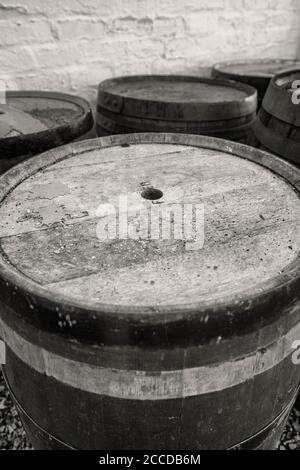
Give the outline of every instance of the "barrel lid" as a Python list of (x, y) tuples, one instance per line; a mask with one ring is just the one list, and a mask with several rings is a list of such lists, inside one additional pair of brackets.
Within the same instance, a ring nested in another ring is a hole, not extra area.
[(280, 73), (287, 69), (298, 68), (300, 65), (300, 61), (295, 60), (283, 59), (252, 59), (254, 60), (232, 61), (224, 62), (216, 64), (213, 68), (215, 71), (226, 76), (237, 77), (235, 78), (241, 77), (272, 78), (276, 74)]
[(270, 83), (263, 101), (263, 108), (270, 114), (281, 120), (294, 126), (300, 127), (300, 67), (299, 69), (286, 71), (273, 77)]
[[(1, 221), (0, 288), (1, 298), (10, 303), (21, 291), (27, 300), (22, 305), (21, 314), (43, 325), (54, 322), (57, 329), (63, 311), (67, 310), (69, 320), (64, 323), (77, 335), (75, 325), (80, 323), (86, 337), (96, 336), (112, 320), (118, 332), (118, 322), (128, 324), (129, 319), (144, 326), (147, 322), (164, 325), (168, 322), (187, 321), (190, 329), (196, 320), (203, 329), (208, 321), (232, 322), (232, 316), (247, 319), (253, 303), (261, 303), (266, 296), (279, 302), (285, 297), (273, 294), (279, 289), (291, 292), (291, 282), (299, 282), (300, 218), (299, 191), (300, 172), (288, 163), (259, 150), (231, 142), (200, 136), (177, 134), (130, 134), (86, 141), (58, 148), (29, 160), (8, 171), (0, 180), (0, 213)], [(159, 220), (162, 233), (155, 231)], [(270, 315), (263, 305), (263, 315)]]
[(188, 76), (164, 75), (146, 75), (144, 76), (132, 76), (109, 79), (100, 83), (98, 90), (98, 106), (114, 113), (135, 117), (177, 121), (213, 121), (230, 119), (247, 115), (255, 112), (257, 104), (257, 91), (247, 85), (231, 81), (208, 78), (201, 78)]
[(0, 139), (7, 138), (34, 132), (42, 131), (47, 129), (47, 127), (37, 119), (33, 117), (29, 114), (7, 105), (0, 104)]
[(84, 99), (74, 96), (66, 94), (52, 92), (34, 91), (8, 91), (6, 94), (6, 104), (1, 104), (0, 109), (0, 149), (3, 157), (15, 157), (21, 155), (34, 154), (68, 142), (79, 137), (89, 131), (93, 125), (93, 119), (91, 110), (89, 105)]

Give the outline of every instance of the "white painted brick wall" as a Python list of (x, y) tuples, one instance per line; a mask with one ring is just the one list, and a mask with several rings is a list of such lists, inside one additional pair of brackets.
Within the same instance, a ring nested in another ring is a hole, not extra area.
[(217, 61), (230, 59), (279, 57), (300, 58), (300, 0), (63, 0), (0, 0), (0, 80), (6, 80), (10, 87), (63, 90), (83, 95), (94, 101), (97, 83), (105, 78), (122, 74), (147, 73), (177, 73), (198, 74), (201, 67), (207, 67)]

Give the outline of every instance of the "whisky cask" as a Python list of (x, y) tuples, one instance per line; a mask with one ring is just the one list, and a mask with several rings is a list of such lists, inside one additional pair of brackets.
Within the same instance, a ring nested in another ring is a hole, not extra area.
[(300, 61), (285, 59), (254, 59), (256, 60), (233, 61), (219, 63), (214, 66), (212, 72), (212, 76), (218, 78), (234, 80), (248, 84), (257, 89), (258, 95), (258, 109), (260, 109), (262, 102), (270, 81), (272, 77), (286, 70), (292, 69), (296, 69), (300, 67)]
[(6, 96), (6, 104), (0, 104), (0, 173), (4, 172), (11, 167), (32, 156), (54, 147), (79, 139), (95, 136), (93, 129), (93, 117), (91, 109), (87, 101), (76, 96), (53, 92), (31, 91), (7, 91)]
[(253, 88), (243, 84), (239, 84), (231, 81), (182, 76), (140, 76), (122, 77), (106, 80), (99, 85), (98, 94), (97, 121), (97, 131), (99, 135), (141, 132), (159, 132), (184, 133), (213, 136), (233, 140), (246, 141), (255, 117), (257, 102), (256, 92)]
[(300, 372), (293, 360), (294, 344), (300, 333), (299, 191), (300, 172), (287, 162), (257, 149), (224, 140), (194, 135), (149, 133), (112, 136), (67, 145), (33, 158), (10, 170), (0, 180), (1, 253), (0, 266), (1, 335), (7, 346), (7, 358), (4, 373), (30, 438), (37, 449), (184, 449), (275, 448), (296, 395)]
[(300, 86), (300, 70), (285, 72), (274, 77), (270, 83), (262, 105), (261, 109), (253, 126), (253, 130), (259, 146), (263, 147), (269, 151), (286, 159), (297, 165), (300, 165), (300, 87), (296, 88), (297, 80)]

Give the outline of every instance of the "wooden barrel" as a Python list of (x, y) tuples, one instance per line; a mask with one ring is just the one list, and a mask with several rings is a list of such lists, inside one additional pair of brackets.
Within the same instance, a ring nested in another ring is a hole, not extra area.
[(87, 138), (96, 136), (93, 127), (93, 116), (89, 104), (84, 99), (71, 95), (53, 92), (31, 91), (9, 91), (6, 95), (6, 104), (0, 105), (0, 174), (16, 164), (32, 156), (54, 147), (79, 139)]
[(219, 63), (214, 66), (212, 70), (212, 76), (218, 78), (234, 80), (248, 84), (257, 89), (258, 95), (258, 108), (260, 108), (271, 78), (277, 74), (289, 69), (296, 69), (300, 67), (300, 61), (287, 59), (254, 59), (256, 60), (233, 61)]
[(296, 394), (300, 376), (300, 368), (293, 362), (294, 344), (300, 334), (299, 190), (300, 172), (287, 162), (254, 148), (227, 141), (195, 135), (146, 133), (112, 136), (67, 145), (33, 158), (12, 169), (0, 178), (1, 255), (0, 266), (1, 335), (7, 346), (4, 373), (30, 438), (37, 449), (182, 449), (275, 448)]
[(127, 133), (142, 132), (164, 132), (208, 135), (237, 141), (246, 142), (255, 117), (257, 101), (256, 93), (254, 89), (246, 85), (229, 81), (206, 78), (179, 76), (137, 76), (123, 77), (106, 80), (99, 85), (98, 93), (97, 122), (97, 131), (99, 136)]
[(274, 77), (270, 83), (261, 108), (253, 127), (254, 133), (259, 145), (271, 152), (284, 158), (300, 166), (300, 92), (292, 85), (298, 80), (300, 84), (300, 70), (285, 72)]

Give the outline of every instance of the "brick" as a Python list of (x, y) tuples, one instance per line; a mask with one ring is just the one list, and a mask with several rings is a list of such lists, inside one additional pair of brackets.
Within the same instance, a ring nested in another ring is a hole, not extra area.
[(30, 49), (26, 47), (18, 47), (17, 49), (11, 49), (1, 48), (0, 59), (0, 66), (1, 74), (9, 74), (13, 76), (17, 73), (29, 71), (35, 69), (36, 63), (33, 55)]
[(220, 10), (224, 8), (225, 0), (185, 0), (184, 2), (181, 0), (151, 0), (150, 4), (151, 3), (155, 12), (160, 15), (181, 15), (192, 14), (196, 12), (211, 10)]
[(244, 7), (250, 10), (267, 10), (268, 8), (272, 8), (273, 2), (273, 0), (244, 0)]
[(207, 34), (207, 32), (214, 31), (218, 28), (218, 17), (215, 13), (207, 12), (203, 12), (201, 13), (192, 15), (187, 17), (187, 25), (188, 31), (192, 34)]
[(149, 74), (153, 73), (152, 69), (152, 65), (151, 61), (146, 62), (137, 59), (133, 61), (134, 60), (128, 60), (128, 57), (127, 60), (126, 60), (119, 62), (115, 68), (115, 76), (126, 75), (145, 74)]
[(37, 65), (41, 68), (45, 68), (49, 69), (49, 64), (51, 64), (51, 68), (63, 67), (70, 66), (76, 64), (81, 64), (85, 62), (85, 57), (82, 48), (78, 45), (80, 44), (66, 43), (64, 44), (58, 44), (43, 46), (38, 46), (32, 49)]
[(124, 32), (129, 32), (136, 31), (138, 22), (137, 18), (136, 18), (132, 16), (127, 16), (129, 17), (118, 18), (114, 20), (112, 25), (111, 28), (112, 30), (117, 32), (119, 31)]
[(83, 17), (75, 17), (73, 18), (61, 19), (56, 22), (55, 26), (57, 31), (57, 35), (59, 39), (63, 40), (71, 40), (76, 41), (82, 39), (93, 39), (98, 38), (103, 35), (106, 30), (106, 26), (104, 22), (94, 19)]
[(19, 86), (18, 81), (16, 75), (5, 74), (1, 73), (0, 76), (0, 104), (2, 104), (5, 91), (8, 90), (15, 90), (19, 89)]
[(153, 23), (152, 19), (148, 18), (140, 18), (138, 22), (138, 33), (141, 35), (145, 35), (152, 34), (153, 32)]
[(260, 57), (298, 57), (299, 51), (300, 0), (200, 0), (74, 0), (0, 0), (0, 77), (8, 77), (12, 84), (25, 88), (43, 88), (69, 90), (85, 94), (95, 99), (96, 82), (108, 77), (123, 74), (148, 73), (197, 73), (202, 66), (208, 66), (218, 61)]
[(56, 70), (43, 70), (39, 69), (39, 70), (29, 74), (16, 76), (15, 80), (16, 80), (19, 89), (30, 89), (45, 90), (62, 91), (69, 92), (71, 87), (70, 76), (69, 71), (62, 68)]
[(131, 37), (138, 36), (150, 36), (153, 32), (153, 20), (147, 17), (139, 18), (131, 16), (127, 16), (129, 17), (124, 17), (115, 19), (110, 22), (109, 28), (109, 32), (115, 36), (119, 34), (123, 36)]
[(149, 58), (153, 58), (158, 56), (162, 56), (164, 52), (164, 44), (161, 40), (154, 38), (147, 38), (143, 39), (140, 39), (132, 41), (128, 41), (126, 49), (127, 54), (131, 61), (135, 59), (135, 58), (139, 58), (145, 60), (149, 60)]
[(172, 59), (170, 60), (165, 58), (161, 58), (153, 61), (152, 66), (152, 73), (157, 74), (175, 74), (179, 73), (184, 74), (185, 70), (185, 60), (184, 58), (176, 59)]
[(161, 36), (181, 36), (185, 34), (186, 30), (186, 23), (183, 17), (159, 17), (154, 20), (154, 34)]
[(28, 19), (20, 19), (16, 21), (12, 21), (0, 20), (0, 45), (3, 46), (20, 44), (29, 43), (43, 43), (50, 42), (54, 40), (52, 33), (51, 25), (50, 21), (46, 21), (38, 19), (32, 19), (28, 21)]
[(171, 59), (191, 57), (196, 57), (199, 52), (199, 48), (198, 47), (195, 39), (191, 37), (188, 37), (180, 39), (175, 39), (169, 42), (166, 47), (165, 56), (167, 59)]
[(28, 11), (27, 7), (14, 4), (15, 5), (8, 5), (2, 2), (0, 4), (0, 15), (1, 19), (11, 19), (11, 18), (15, 19), (24, 16), (22, 15), (27, 15)]
[(128, 44), (126, 40), (123, 40), (117, 36), (115, 39), (105, 37), (100, 40), (95, 41), (91, 42), (86, 42), (81, 45), (84, 56), (87, 63), (94, 62), (100, 58), (104, 61), (105, 59), (114, 66), (117, 66), (119, 61), (123, 60), (128, 53)]
[(99, 83), (104, 80), (113, 76), (114, 76), (114, 71), (112, 66), (108, 63), (99, 61), (100, 62), (91, 63), (83, 66), (75, 67), (71, 68), (69, 72), (71, 87), (72, 92), (78, 92), (78, 90), (87, 89), (96, 89)]
[(119, 5), (115, 5), (115, 1), (107, 0), (83, 0), (67, 0), (63, 1), (59, 0), (1, 0), (2, 9), (14, 8), (27, 13), (57, 18), (57, 17), (66, 13), (80, 15), (80, 14), (87, 15), (92, 15), (96, 13), (99, 15), (112, 15), (122, 2), (120, 0), (116, 0)]
[(230, 12), (238, 10), (244, 10), (244, 0), (225, 0), (225, 11), (221, 12), (222, 13), (226, 13), (230, 11)]

